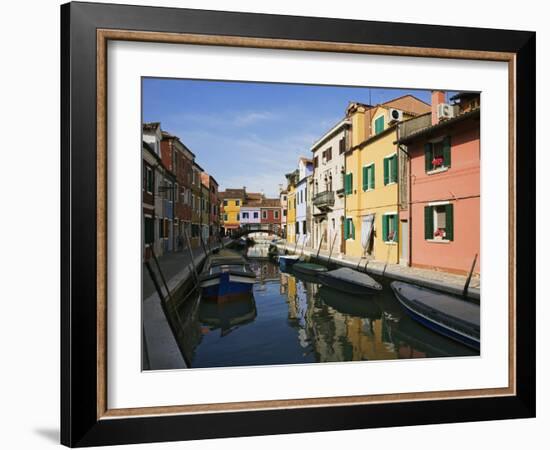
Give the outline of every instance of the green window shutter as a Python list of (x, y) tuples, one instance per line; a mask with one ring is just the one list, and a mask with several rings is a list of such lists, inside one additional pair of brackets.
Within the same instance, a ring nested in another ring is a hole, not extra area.
[(444, 138), (443, 143), (443, 158), (444, 162), (443, 163), (445, 167), (451, 167), (451, 140), (450, 136), (448, 136)]
[(349, 174), (345, 174), (344, 182), (345, 186), (345, 194), (348, 195), (349, 195), (350, 191), (349, 186)]
[(390, 182), (397, 182), (397, 155), (395, 155), (391, 157), (392, 164), (391, 165), (391, 177)]
[(351, 234), (351, 238), (354, 239), (355, 239), (355, 226), (353, 220), (354, 219), (350, 219)]
[(427, 172), (431, 170), (432, 170), (433, 150), (432, 144), (427, 142), (424, 146), (425, 156), (425, 171)]
[(383, 131), (384, 129), (384, 116), (381, 116), (375, 120), (375, 134), (377, 134)]
[(426, 240), (431, 239), (433, 239), (433, 232), (434, 234), (433, 225), (433, 207), (429, 206), (424, 207), (425, 237)]
[(362, 185), (363, 191), (366, 191), (368, 188), (368, 167), (363, 167), (362, 172)]
[(368, 185), (369, 189), (374, 189), (374, 164), (372, 164), (368, 169)]
[(389, 166), (388, 168), (389, 163), (387, 158), (384, 158), (384, 185), (387, 185), (389, 182)]
[(353, 192), (353, 173), (350, 173), (349, 176), (349, 194), (352, 194)]
[(349, 237), (349, 219), (346, 219), (344, 222), (344, 238), (346, 241)]
[(454, 237), (453, 208), (453, 204), (448, 204), (445, 206), (446, 212), (446, 239), (450, 241), (454, 241)]
[(388, 215), (383, 215), (382, 218), (382, 238), (384, 242), (388, 240)]
[(398, 242), (399, 234), (399, 223), (397, 214), (392, 216), (394, 228), (392, 229), (396, 230), (394, 232), (394, 242)]

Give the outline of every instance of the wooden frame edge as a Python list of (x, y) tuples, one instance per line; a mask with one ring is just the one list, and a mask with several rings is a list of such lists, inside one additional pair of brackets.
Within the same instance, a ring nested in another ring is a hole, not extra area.
[[(122, 30), (98, 28), (96, 32), (97, 40), (97, 194), (97, 300), (97, 350), (98, 354), (97, 377), (97, 419), (102, 420), (163, 415), (231, 412), (316, 407), (361, 405), (368, 404), (511, 396), (516, 395), (516, 324), (514, 319), (516, 312), (516, 269), (515, 265), (516, 237), (516, 175), (515, 171), (516, 81), (516, 53), (381, 45), (261, 38)], [(107, 163), (107, 40), (114, 40), (255, 48), (287, 50), (315, 51), (415, 57), (482, 60), (508, 62), (509, 75), (509, 250), (513, 250), (509, 263), (509, 356), (508, 387), (496, 388), (393, 394), (349, 396), (190, 405), (158, 406), (131, 408), (107, 409), (107, 362), (106, 358), (107, 342), (106, 330), (107, 326), (107, 229), (107, 181), (106, 177)]]

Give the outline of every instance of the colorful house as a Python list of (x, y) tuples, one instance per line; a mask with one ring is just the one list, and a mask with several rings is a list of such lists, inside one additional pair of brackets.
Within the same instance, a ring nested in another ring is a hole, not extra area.
[(345, 211), (344, 232), (346, 256), (365, 257), (394, 264), (399, 262), (401, 225), (399, 220), (398, 191), (398, 169), (400, 158), (396, 144), (397, 136), (397, 124), (404, 120), (410, 119), (430, 111), (430, 106), (410, 94), (375, 106), (353, 103), (348, 106), (347, 115), (352, 124), (352, 136), (350, 149), (346, 153), (345, 163), (346, 171), (344, 180), (345, 190)]
[(281, 229), (281, 209), (280, 202), (279, 198), (264, 198), (261, 203), (261, 223), (263, 227), (267, 226), (269, 230), (276, 234), (280, 233)]
[(230, 235), (240, 227), (240, 220), (241, 222), (240, 211), (246, 197), (246, 192), (244, 188), (242, 189), (227, 189), (219, 194), (221, 201), (221, 226), (223, 229), (224, 235)]
[(311, 177), (313, 174), (313, 160), (304, 157), (300, 157), (298, 165), (298, 182), (296, 188), (296, 208), (295, 231), (298, 240), (301, 245), (311, 243), (307, 241), (311, 233), (310, 226), (308, 228), (308, 222), (310, 222), (311, 190), (309, 184)]
[(287, 199), (288, 193), (286, 189), (285, 190), (281, 190), (279, 197), (280, 201), (281, 213), (281, 234), (285, 239), (287, 235), (287, 224), (288, 202), (288, 197)]
[(288, 243), (296, 243), (296, 209), (297, 205), (296, 196), (296, 188), (299, 174), (297, 169), (296, 171), (286, 174), (287, 182), (287, 227), (287, 239), (286, 237)]
[(435, 90), (432, 94), (432, 111), (427, 126), (400, 130), (399, 147), (410, 156), (410, 234), (410, 265), (458, 273), (468, 273), (475, 259), (475, 272), (479, 273), (480, 263), (480, 98), (478, 93), (461, 93), (451, 98), (456, 104), (446, 104), (444, 93)]

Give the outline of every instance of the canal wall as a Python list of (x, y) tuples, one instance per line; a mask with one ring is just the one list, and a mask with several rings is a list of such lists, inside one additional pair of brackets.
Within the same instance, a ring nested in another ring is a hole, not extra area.
[[(396, 264), (389, 264), (379, 261), (361, 259), (360, 270), (364, 270), (366, 263), (366, 272), (372, 274), (410, 283), (452, 294), (462, 296), (466, 280), (466, 276), (457, 275), (438, 271), (417, 268)], [(325, 251), (320, 251), (317, 257), (317, 250), (305, 247), (303, 250), (293, 244), (277, 243), (278, 252), (291, 254), (295, 253), (311, 259), (317, 259), (321, 262), (326, 263), (329, 261), (329, 253)], [(359, 258), (346, 256), (332, 256), (329, 263), (332, 265), (356, 269), (360, 260)], [(472, 278), (471, 283), (466, 295), (470, 299), (476, 302), (480, 301), (480, 281), (477, 276), (476, 278)]]
[[(173, 260), (169, 264), (177, 266), (177, 270), (172, 269), (169, 273), (164, 273), (163, 258), (159, 261), (168, 286), (168, 293), (154, 263), (152, 265), (155, 269), (165, 301), (164, 306), (157, 290), (143, 298), (142, 311), (143, 343), (144, 353), (143, 367), (153, 370), (159, 370), (180, 369), (188, 367), (172, 327), (176, 326), (173, 319), (177, 317), (177, 311), (181, 304), (187, 299), (187, 295), (195, 285), (195, 279), (190, 255), (177, 255), (173, 254), (168, 257)], [(199, 274), (208, 254), (202, 251), (193, 257), (194, 266)], [(213, 246), (212, 251), (218, 250), (219, 246)], [(149, 277), (148, 273), (144, 270), (143, 275)], [(223, 245), (229, 245), (229, 241)]]

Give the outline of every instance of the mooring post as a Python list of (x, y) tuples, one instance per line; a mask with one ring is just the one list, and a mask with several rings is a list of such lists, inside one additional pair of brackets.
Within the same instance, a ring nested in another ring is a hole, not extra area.
[(194, 262), (194, 258), (189, 237), (185, 229), (184, 230), (184, 235), (186, 239), (189, 252), (191, 260), (192, 270), (193, 271), (196, 283), (198, 286), (199, 280), (198, 275)]
[(316, 256), (316, 259), (318, 259), (320, 251), (321, 246), (324, 239), (324, 235), (322, 235), (319, 244)]
[(478, 255), (476, 252), (474, 259), (468, 276), (462, 294), (466, 299), (468, 290), (469, 287), (477, 259)]
[(336, 238), (338, 235), (338, 233), (336, 233), (333, 239), (330, 249), (329, 256), (327, 262), (327, 266), (330, 262), (332, 253)]

